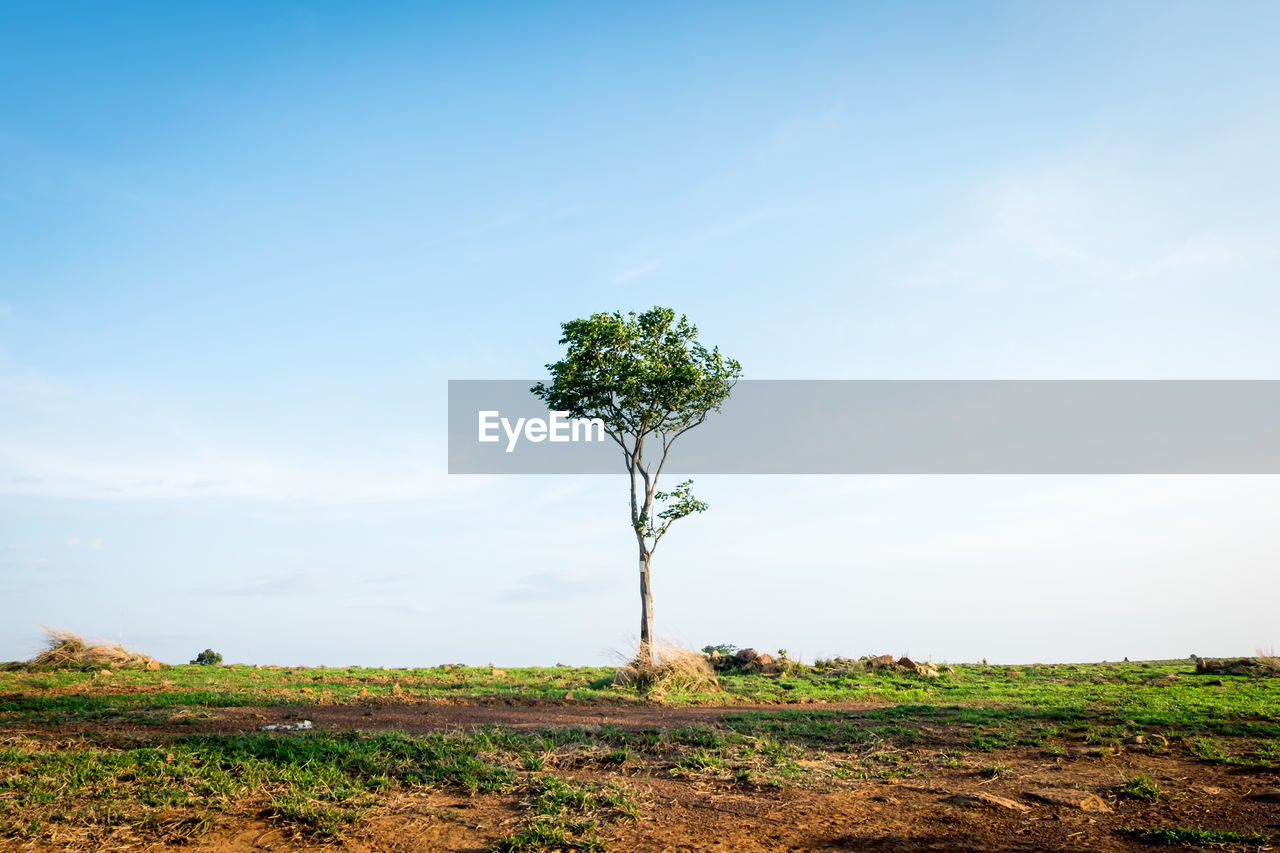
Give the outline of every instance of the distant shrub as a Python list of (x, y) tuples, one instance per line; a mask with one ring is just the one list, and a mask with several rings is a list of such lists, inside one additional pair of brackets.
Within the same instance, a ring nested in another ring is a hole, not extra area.
[(219, 653), (214, 652), (212, 649), (207, 649), (198, 654), (196, 658), (190, 662), (190, 664), (216, 666), (222, 664), (223, 656)]
[(710, 656), (713, 652), (725, 657), (732, 656), (738, 649), (735, 645), (726, 643), (704, 646), (702, 650), (703, 654)]

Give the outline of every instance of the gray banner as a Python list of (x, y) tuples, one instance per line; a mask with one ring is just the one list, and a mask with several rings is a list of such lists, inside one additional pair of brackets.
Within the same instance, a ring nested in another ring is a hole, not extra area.
[[(1150, 381), (1057, 381), (741, 380), (719, 412), (675, 442), (664, 474), (1280, 474), (1280, 380)], [(612, 440), (592, 441), (598, 431), (552, 420), (544, 403), (528, 391), (536, 380), (450, 380), (449, 385), (449, 473), (454, 474), (616, 474), (624, 471), (622, 451)]]

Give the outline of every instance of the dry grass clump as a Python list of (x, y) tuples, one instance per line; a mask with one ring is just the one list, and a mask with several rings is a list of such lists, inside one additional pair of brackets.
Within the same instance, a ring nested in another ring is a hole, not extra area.
[(672, 643), (654, 643), (652, 659), (642, 654), (633, 655), (629, 663), (616, 671), (613, 681), (614, 686), (632, 686), (657, 698), (666, 693), (695, 693), (720, 692), (720, 687), (710, 664), (705, 655)]
[(1280, 656), (1277, 656), (1274, 649), (1267, 650), (1257, 649), (1256, 651), (1257, 655), (1255, 659), (1260, 667), (1274, 675), (1280, 675)]
[(30, 668), (60, 669), (143, 668), (158, 668), (149, 656), (129, 651), (118, 645), (89, 644), (76, 634), (65, 630), (46, 629), (45, 649), (25, 664)]

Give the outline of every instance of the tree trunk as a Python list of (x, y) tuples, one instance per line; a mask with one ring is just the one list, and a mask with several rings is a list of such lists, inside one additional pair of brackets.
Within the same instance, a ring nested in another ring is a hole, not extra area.
[(642, 616), (640, 634), (640, 645), (637, 655), (638, 662), (651, 665), (655, 662), (654, 657), (652, 630), (653, 615), (652, 598), (650, 583), (650, 556), (641, 548), (639, 561), (640, 575), (640, 590), (642, 605)]

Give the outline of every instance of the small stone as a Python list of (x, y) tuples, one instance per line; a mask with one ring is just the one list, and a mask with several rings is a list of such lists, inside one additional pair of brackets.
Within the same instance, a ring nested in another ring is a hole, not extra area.
[(151, 671), (155, 671), (161, 669), (161, 665), (159, 661), (154, 659), (149, 659), (146, 665), (146, 669)]
[(1026, 794), (1032, 798), (1055, 806), (1074, 808), (1089, 812), (1111, 813), (1112, 809), (1098, 796), (1088, 792), (1075, 789), (1057, 789), (1051, 788), (1032, 791)]
[(898, 659), (897, 664), (900, 668), (912, 670), (916, 669), (916, 665), (908, 656), (904, 656)]
[(391, 695), (395, 697), (400, 697), (404, 692), (399, 682), (395, 682), (391, 690)]
[(572, 691), (569, 691), (564, 694), (563, 699), (566, 700), (570, 700), (574, 699)]
[(946, 801), (956, 805), (968, 807), (983, 807), (996, 808), (1014, 811), (1025, 812), (1030, 810), (1029, 806), (1010, 799), (983, 792), (962, 792), (952, 796)]
[(1247, 795), (1249, 799), (1266, 802), (1280, 803), (1280, 788), (1276, 788), (1272, 787), (1253, 792)]
[(493, 668), (491, 673), (492, 677), (499, 678), (505, 678), (507, 674), (503, 669)]
[(1136, 735), (1129, 738), (1125, 741), (1126, 744), (1139, 745), (1146, 743), (1146, 738), (1142, 735)]

